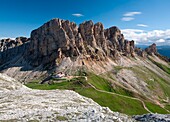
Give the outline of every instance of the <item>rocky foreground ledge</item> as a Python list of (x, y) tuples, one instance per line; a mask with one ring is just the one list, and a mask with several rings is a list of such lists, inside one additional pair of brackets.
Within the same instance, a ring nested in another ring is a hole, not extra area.
[(170, 122), (170, 114), (165, 114), (167, 115), (163, 114), (144, 114), (146, 115), (142, 115), (134, 116), (134, 117), (137, 121), (144, 122)]
[(108, 108), (102, 107), (100, 106), (92, 100), (88, 98), (81, 96), (73, 91), (65, 90), (52, 90), (48, 91), (46, 90), (33, 90), (26, 87), (22, 85), (13, 79), (7, 76), (0, 74), (0, 121), (18, 122), (23, 121), (21, 122), (30, 121), (39, 121), (43, 122), (50, 121), (68, 121), (85, 122), (89, 121), (102, 122), (106, 122), (104, 121), (111, 122), (115, 121), (118, 122), (134, 122), (135, 120), (128, 116), (117, 112), (113, 112)]
[(132, 118), (126, 115), (117, 112), (113, 112), (108, 108), (100, 106), (92, 100), (88, 98), (84, 97), (73, 91), (67, 90), (33, 90), (26, 87), (21, 84), (14, 79), (9, 77), (5, 75), (0, 74), (0, 121), (9, 122), (24, 122), (29, 121), (40, 122), (38, 121), (45, 122), (49, 121), (52, 122), (60, 121), (81, 122), (89, 122), (93, 121), (98, 122), (135, 122), (136, 120), (140, 122), (170, 122), (170, 115), (154, 114), (137, 115)]

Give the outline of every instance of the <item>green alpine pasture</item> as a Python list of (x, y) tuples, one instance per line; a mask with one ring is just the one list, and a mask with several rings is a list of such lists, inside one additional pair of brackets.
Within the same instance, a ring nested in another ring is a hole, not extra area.
[[(123, 89), (119, 88), (113, 89), (110, 82), (100, 76), (91, 73), (87, 75), (88, 79), (87, 81), (86, 81), (84, 76), (76, 78), (70, 79), (72, 80), (67, 80), (59, 83), (47, 84), (40, 84), (37, 82), (30, 82), (25, 85), (33, 89), (49, 90), (60, 89), (66, 90), (65, 89), (69, 90), (73, 90), (81, 95), (92, 99), (96, 102), (102, 106), (107, 107), (109, 107), (112, 111), (124, 113), (130, 115), (143, 114), (148, 113), (143, 107), (142, 103), (140, 101), (133, 99), (125, 97), (112, 94), (109, 94), (112, 93), (122, 94), (126, 96), (131, 96), (131, 94), (126, 94), (126, 93)], [(149, 104), (148, 102), (147, 107), (152, 110), (149, 111), (160, 113), (166, 113), (166, 111), (163, 111), (161, 107), (155, 105), (156, 107), (152, 107), (154, 106), (154, 104)], [(91, 84), (97, 89), (95, 89), (89, 84)], [(107, 91), (106, 92), (102, 92), (97, 90)], [(109, 92), (111, 92), (110, 93), (106, 93)]]

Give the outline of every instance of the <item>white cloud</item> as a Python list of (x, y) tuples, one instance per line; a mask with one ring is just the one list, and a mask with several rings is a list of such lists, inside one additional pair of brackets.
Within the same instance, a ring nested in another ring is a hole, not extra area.
[(126, 13), (122, 16), (130, 17), (131, 15), (131, 17), (135, 15), (139, 15), (143, 13), (141, 12), (128, 12)]
[(76, 14), (72, 14), (72, 16), (79, 17), (81, 17), (85, 15), (78, 13), (74, 13)]
[(131, 21), (135, 19), (134, 16), (137, 15), (142, 14), (142, 12), (128, 12), (124, 14), (123, 13), (123, 18), (120, 20), (125, 21)]
[(125, 33), (135, 32), (136, 33), (143, 33), (144, 31), (145, 30), (133, 29), (123, 29), (122, 32)]
[(166, 41), (164, 39), (160, 39), (155, 42), (160, 43), (162, 43)]
[(137, 26), (142, 27), (148, 27), (148, 25), (142, 24), (137, 24)]
[(133, 29), (125, 29), (123, 30), (122, 31), (122, 32), (124, 35), (126, 39), (130, 40), (134, 40), (136, 43), (137, 44), (141, 45), (145, 44), (149, 45), (153, 43), (156, 43), (158, 45), (170, 45), (170, 29), (164, 30), (158, 30), (148, 31), (148, 32), (143, 30)]
[(124, 17), (120, 20), (125, 21), (131, 21), (135, 19), (132, 17)]

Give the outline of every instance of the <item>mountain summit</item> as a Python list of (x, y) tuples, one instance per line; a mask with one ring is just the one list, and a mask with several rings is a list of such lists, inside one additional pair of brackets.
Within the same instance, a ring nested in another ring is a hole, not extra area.
[(61, 60), (65, 57), (77, 57), (81, 56), (84, 58), (88, 58), (94, 60), (107, 60), (107, 57), (110, 57), (115, 58), (119, 56), (119, 52), (121, 52), (125, 55), (130, 56), (134, 56), (134, 41), (129, 41), (125, 40), (123, 34), (121, 34), (121, 32), (118, 28), (114, 26), (108, 29), (104, 29), (104, 27), (102, 23), (97, 23), (95, 24), (91, 21), (87, 21), (79, 25), (79, 27), (74, 23), (73, 22), (57, 19), (53, 19), (42, 26), (31, 33), (31, 38), (29, 50), (27, 53), (28, 60), (30, 60), (31, 65), (36, 66), (38, 66), (42, 64), (46, 64), (50, 62), (52, 62), (56, 60)]
[(115, 26), (105, 29), (102, 23), (99, 22), (95, 24), (91, 21), (86, 21), (78, 26), (74, 23), (67, 20), (53, 19), (36, 29), (32, 31), (30, 38), (19, 37), (14, 40), (6, 39), (1, 40), (0, 65), (0, 72), (6, 74), (27, 85), (28, 87), (40, 89), (66, 89), (73, 90), (84, 96), (89, 97), (101, 105), (109, 107), (112, 111), (116, 111), (130, 115), (150, 113), (169, 113), (170, 95), (169, 88), (170, 90), (170, 72), (169, 59), (161, 55), (157, 51), (156, 44), (153, 44), (144, 50), (136, 47), (134, 41), (125, 39), (119, 28)]

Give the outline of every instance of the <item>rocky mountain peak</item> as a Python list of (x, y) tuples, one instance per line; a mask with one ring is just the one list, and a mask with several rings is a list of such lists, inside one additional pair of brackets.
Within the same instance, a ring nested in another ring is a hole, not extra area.
[(82, 23), (78, 26), (73, 22), (71, 22), (67, 20), (56, 19), (52, 19), (52, 20), (46, 23), (42, 26), (31, 33), (31, 38), (29, 51), (28, 51), (26, 56), (25, 56), (30, 62), (33, 66), (37, 66), (41, 64), (45, 64), (50, 62), (54, 62), (55, 60), (59, 58), (61, 59), (65, 57), (73, 57), (84, 56), (89, 55), (92, 60), (105, 60), (107, 56), (108, 57), (113, 57), (113, 58), (118, 56), (118, 52), (121, 52), (125, 54), (125, 55), (129, 55), (134, 56), (134, 41), (129, 41), (125, 40), (123, 35), (119, 29), (115, 26), (112, 27), (108, 29), (104, 29), (104, 28), (103, 24), (99, 22), (95, 24), (90, 20), (91, 21), (86, 21)]
[[(19, 37), (14, 40), (8, 39), (1, 40), (1, 46), (0, 48), (2, 52), (0, 55), (1, 59), (0, 60), (0, 64), (2, 64), (11, 59), (12, 59), (12, 55), (15, 56), (22, 55), (25, 61), (31, 65), (31, 66), (36, 67), (41, 65), (52, 64), (61, 63), (64, 58), (67, 57), (76, 60), (76, 58), (81, 57), (82, 59), (96, 61), (103, 61), (108, 60), (108, 58), (115, 60), (119, 59), (121, 55), (134, 57), (137, 55), (145, 57), (145, 51), (149, 54), (156, 54), (157, 52), (156, 45), (154, 44), (149, 47), (144, 51), (135, 47), (135, 42), (133, 41), (126, 40), (124, 36), (121, 32), (119, 28), (115, 26), (113, 26), (107, 29), (104, 29), (104, 25), (100, 22), (94, 23), (90, 20), (91, 21), (86, 21), (80, 24), (79, 27), (76, 23), (66, 20), (62, 20), (57, 18), (51, 20), (43, 25), (37, 29), (33, 30), (30, 38), (23, 37)], [(16, 49), (8, 50), (12, 48)]]

